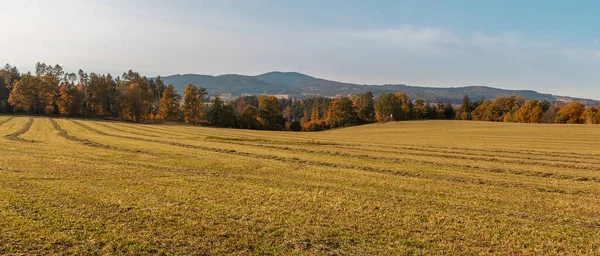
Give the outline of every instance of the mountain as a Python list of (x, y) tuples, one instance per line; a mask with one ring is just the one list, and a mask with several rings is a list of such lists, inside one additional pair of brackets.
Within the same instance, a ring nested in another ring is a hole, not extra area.
[(300, 87), (306, 84), (308, 84), (318, 79), (311, 76), (295, 72), (283, 72), (275, 71), (256, 76), (255, 77), (260, 80), (273, 84), (277, 84), (284, 85), (290, 87)]
[(231, 74), (216, 76), (192, 74), (174, 75), (162, 77), (165, 84), (172, 84), (182, 93), (188, 83), (205, 87), (210, 94), (214, 93), (225, 94), (231, 99), (241, 95), (251, 95), (272, 94), (287, 95), (293, 98), (302, 98), (318, 96), (334, 97), (351, 95), (370, 91), (377, 95), (387, 92), (405, 92), (411, 99), (422, 98), (427, 102), (443, 102), (460, 103), (463, 96), (466, 95), (475, 100), (482, 98), (491, 99), (501, 96), (517, 95), (529, 99), (556, 101), (579, 101), (587, 105), (599, 105), (600, 101), (596, 100), (553, 95), (540, 93), (530, 90), (510, 90), (481, 86), (451, 87), (433, 87), (411, 86), (400, 84), (372, 85), (363, 85), (326, 80), (295, 72), (282, 72), (276, 71), (254, 76)]
[(179, 92), (182, 92), (189, 83), (196, 85), (205, 87), (209, 93), (232, 93), (232, 95), (238, 96), (242, 94), (272, 94), (283, 93), (288, 90), (284, 86), (273, 84), (257, 79), (256, 77), (231, 74), (218, 76), (201, 75), (191, 74), (187, 74), (183, 75), (174, 75), (160, 78), (167, 84), (173, 84)]

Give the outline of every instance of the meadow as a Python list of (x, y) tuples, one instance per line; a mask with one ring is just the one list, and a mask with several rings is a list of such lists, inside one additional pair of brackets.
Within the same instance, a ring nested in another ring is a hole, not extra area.
[(600, 254), (600, 126), (584, 125), (527, 124), (462, 121), (413, 121), (368, 125), (310, 133), (225, 129), (176, 124), (140, 124), (110, 121), (18, 116), (0, 116), (0, 254), (239, 254), (360, 254), (423, 255), (514, 254)]

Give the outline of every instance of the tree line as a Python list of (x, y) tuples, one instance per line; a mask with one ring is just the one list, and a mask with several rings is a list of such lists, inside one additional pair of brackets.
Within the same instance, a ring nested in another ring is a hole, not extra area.
[(165, 85), (161, 78), (149, 79), (131, 70), (114, 78), (109, 74), (87, 73), (80, 69), (77, 74), (65, 72), (61, 66), (37, 63), (35, 73), (20, 73), (17, 68), (8, 64), (0, 70), (0, 113), (22, 113), (52, 116), (104, 118), (132, 121), (181, 122), (189, 124), (203, 124), (224, 127), (251, 129), (303, 131), (318, 131), (332, 128), (350, 126), (368, 123), (426, 119), (451, 119), (508, 122), (538, 123), (542, 122), (571, 123), (600, 123), (600, 113), (597, 107), (587, 107), (577, 102), (571, 103), (528, 101), (516, 96), (500, 97), (493, 100), (472, 101), (466, 95), (461, 105), (454, 106), (447, 102), (427, 103), (422, 99), (411, 100), (405, 93), (384, 93), (376, 97), (370, 92), (335, 99), (324, 97), (301, 99), (279, 99), (273, 96), (242, 96), (226, 104), (216, 93), (211, 98), (204, 87), (188, 84), (181, 96), (173, 85)]
[(498, 97), (493, 100), (487, 100), (483, 99), (476, 101), (471, 101), (469, 97), (465, 95), (461, 105), (456, 108), (456, 118), (462, 120), (529, 123), (552, 123), (575, 124), (600, 124), (600, 107), (591, 106), (587, 107), (583, 104), (575, 101), (568, 103), (559, 101), (553, 102), (533, 100), (525, 101), (524, 97), (508, 96)]

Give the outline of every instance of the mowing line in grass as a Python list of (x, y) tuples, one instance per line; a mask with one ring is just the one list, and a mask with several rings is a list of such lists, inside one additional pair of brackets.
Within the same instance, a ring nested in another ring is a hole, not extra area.
[[(455, 155), (458, 153), (451, 153), (454, 155), (447, 155), (444, 153), (440, 152), (436, 154), (401, 151), (402, 152), (386, 152), (391, 154), (434, 157), (453, 159), (490, 162), (513, 164), (521, 164), (547, 167), (562, 168), (596, 171), (600, 171), (600, 168), (593, 166), (580, 166), (552, 161), (550, 163), (546, 162), (537, 161), (530, 159), (517, 159), (515, 160), (496, 157), (477, 157), (462, 155)], [(287, 150), (294, 150), (299, 152), (325, 154), (335, 156), (340, 155), (338, 156), (359, 157), (365, 159), (373, 158), (374, 159), (398, 159), (396, 158), (377, 156), (372, 156), (364, 154), (357, 155), (359, 154), (342, 153), (338, 151), (332, 152), (333, 151), (313, 150), (302, 148), (291, 148), (287, 146), (266, 145), (246, 143), (233, 141), (226, 141), (216, 140), (224, 143), (247, 146), (251, 146)], [(590, 163), (584, 162), (583, 164), (592, 164)], [(344, 146), (336, 146), (342, 148)]]
[[(600, 255), (599, 219), (600, 203), (600, 172), (570, 167), (587, 165), (597, 167), (593, 157), (585, 159), (587, 153), (600, 153), (597, 148), (582, 148), (581, 144), (557, 145), (554, 140), (534, 147), (529, 142), (510, 144), (523, 134), (510, 128), (530, 126), (502, 124), (492, 130), (477, 131), (478, 123), (460, 123), (461, 130), (446, 130), (454, 121), (374, 125), (316, 133), (267, 132), (209, 128), (183, 125), (149, 125), (54, 118), (42, 123), (38, 118), (21, 138), (41, 140), (30, 144), (0, 139), (0, 254), (133, 254), (218, 255), (233, 254), (256, 255), (290, 254), (428, 255), (523, 255), (551, 254)], [(548, 125), (548, 131), (564, 132), (564, 139), (585, 140), (587, 132)], [(580, 156), (558, 153), (556, 157), (545, 154), (510, 153), (492, 152), (494, 148), (512, 151), (526, 150), (583, 152)], [(18, 118), (0, 127), (3, 136), (21, 129), (28, 119)], [(336, 145), (312, 143), (329, 137)], [(462, 150), (428, 147), (427, 143)], [(590, 139), (600, 135), (600, 130), (593, 130)], [(540, 142), (555, 135), (543, 135)], [(137, 149), (146, 150), (155, 155), (147, 155)], [(207, 136), (191, 137), (204, 131)], [(513, 162), (494, 161), (495, 157)], [(479, 140), (490, 140), (487, 146)], [(545, 164), (567, 164), (559, 167)]]
[[(319, 154), (323, 155), (340, 156), (355, 158), (360, 158), (370, 160), (374, 160), (374, 159), (391, 161), (395, 163), (404, 163), (423, 164), (445, 168), (451, 167), (464, 169), (468, 169), (493, 173), (507, 173), (517, 175), (523, 175), (533, 177), (540, 177), (566, 180), (600, 182), (600, 178), (596, 177), (583, 177), (577, 176), (561, 175), (536, 171), (514, 170), (503, 168), (488, 168), (477, 166), (456, 164), (444, 163), (438, 163), (430, 161), (419, 160), (377, 157), (365, 155), (357, 155), (353, 154), (322, 151), (303, 149), (299, 149), (298, 152)], [(80, 122), (73, 121), (82, 126), (105, 135), (129, 139), (139, 139), (150, 142), (163, 143), (190, 148), (189, 147), (214, 151), (214, 148), (185, 144), (149, 139), (145, 139), (134, 137), (119, 135), (110, 135), (106, 133), (90, 127)], [(139, 135), (134, 132), (124, 130), (110, 126), (103, 125), (101, 126), (118, 131)], [(274, 146), (270, 148), (274, 148), (281, 150), (293, 150), (288, 147), (276, 147)], [(242, 144), (246, 146), (263, 147), (269, 148), (267, 145), (259, 146), (250, 144)], [(379, 168), (378, 172), (390, 173), (390, 170)], [(362, 168), (357, 166), (352, 166), (344, 165), (350, 169)], [(328, 162), (319, 162), (323, 164)], [(233, 144), (240, 144), (238, 143), (230, 143)], [(375, 169), (370, 170), (375, 172)], [(327, 163), (330, 164), (337, 165), (332, 163)]]
[(22, 129), (18, 131), (11, 134), (5, 135), (5, 138), (9, 140), (23, 142), (34, 142), (36, 141), (24, 139), (19, 137), (28, 131), (32, 125), (34, 120), (31, 116), (28, 121), (23, 127)]
[(13, 119), (14, 119), (14, 117), (10, 117), (4, 120), (0, 121), (0, 125), (2, 125), (7, 122)]
[(313, 150), (302, 148), (294, 148), (282, 146), (252, 144), (236, 142), (220, 142), (222, 143), (261, 148), (268, 148), (287, 151), (292, 151), (302, 153), (308, 153), (320, 155), (327, 155), (335, 157), (341, 157), (358, 158), (368, 160), (381, 160), (386, 162), (408, 164), (421, 164), (438, 167), (445, 168), (451, 167), (461, 169), (466, 169), (494, 173), (507, 173), (517, 175), (521, 175), (533, 177), (538, 177), (558, 179), (562, 180), (583, 181), (600, 182), (600, 177), (586, 177), (569, 175), (546, 172), (523, 170), (515, 170), (507, 168), (488, 168), (480, 166), (476, 166), (463, 164), (445, 163), (441, 163), (432, 161), (411, 159), (407, 159), (368, 155), (364, 154), (354, 154), (321, 150)]
[(94, 147), (114, 150), (134, 153), (138, 153), (153, 154), (152, 152), (141, 150), (134, 150), (117, 147), (110, 145), (103, 144), (91, 141), (87, 139), (80, 138), (72, 135), (69, 135), (66, 130), (62, 129), (58, 123), (53, 119), (51, 119), (52, 126), (53, 126), (56, 131), (58, 131), (58, 135), (68, 140), (72, 141), (77, 142), (84, 145)]
[[(76, 121), (71, 121), (83, 127), (88, 127), (92, 131), (98, 131), (106, 136), (135, 140), (194, 149), (220, 153), (244, 156), (257, 159), (274, 160), (283, 162), (328, 167), (366, 171), (404, 176), (409, 177), (467, 183), (482, 185), (495, 185), (505, 187), (510, 187), (521, 188), (529, 186), (512, 182), (508, 183), (507, 182), (493, 181), (494, 184), (488, 184), (492, 181), (486, 181), (476, 178), (450, 176), (450, 177), (432, 174), (427, 175), (422, 173), (411, 171), (390, 169), (368, 166), (360, 166), (345, 164), (341, 164), (312, 160), (301, 159), (296, 157), (292, 158), (265, 154), (259, 154), (247, 152), (242, 152), (234, 150), (202, 146), (143, 138), (119, 135), (112, 135), (95, 129)], [(512, 172), (500, 169), (487, 169), (483, 167), (458, 165), (454, 166), (450, 165), (439, 165), (437, 166), (446, 168), (450, 167), (467, 168), (478, 170), (488, 171), (492, 173), (510, 173)], [(538, 191), (543, 192), (564, 194), (579, 193), (588, 193), (584, 191), (578, 191), (570, 192), (555, 188), (539, 188)], [(590, 178), (555, 176), (576, 181), (596, 181)], [(530, 177), (549, 177), (552, 176), (544, 173), (537, 174), (532, 172)], [(415, 162), (419, 164), (425, 164), (436, 165), (438, 164), (431, 162)], [(512, 174), (523, 174), (524, 172), (514, 170)], [(134, 132), (125, 131), (129, 133)]]

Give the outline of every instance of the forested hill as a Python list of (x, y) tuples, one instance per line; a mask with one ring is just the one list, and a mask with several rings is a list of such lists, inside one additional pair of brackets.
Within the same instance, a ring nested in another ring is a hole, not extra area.
[(246, 94), (252, 95), (269, 94), (281, 94), (296, 98), (304, 98), (318, 96), (325, 96), (329, 97), (344, 96), (370, 91), (376, 95), (386, 92), (405, 92), (411, 99), (422, 98), (427, 102), (444, 102), (459, 103), (464, 95), (468, 95), (471, 99), (479, 99), (483, 97), (487, 99), (493, 99), (499, 96), (508, 96), (513, 95), (522, 96), (528, 99), (555, 101), (579, 101), (587, 105), (599, 105), (600, 101), (539, 93), (531, 90), (509, 90), (480, 86), (454, 87), (449, 88), (433, 87), (410, 86), (401, 84), (371, 85), (363, 85), (326, 80), (295, 72), (271, 72), (256, 76), (249, 76), (233, 74), (216, 76), (192, 74), (166, 76), (162, 78), (165, 84), (173, 84), (181, 93), (188, 83), (205, 87), (209, 92), (230, 93), (232, 98)]

